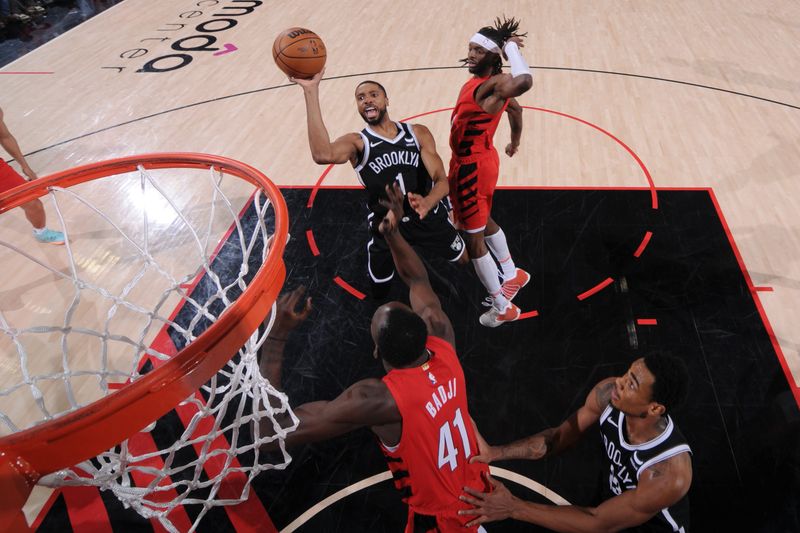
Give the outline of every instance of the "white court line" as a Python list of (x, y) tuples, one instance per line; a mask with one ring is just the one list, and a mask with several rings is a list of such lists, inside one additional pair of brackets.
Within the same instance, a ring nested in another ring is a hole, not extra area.
[[(391, 471), (383, 472), (364, 479), (340, 490), (311, 507), (283, 529), (280, 533), (292, 533), (321, 511), (342, 499), (361, 490), (384, 481), (392, 479)], [(539, 494), (550, 501), (558, 505), (571, 505), (568, 501), (553, 491), (533, 480), (512, 471), (490, 465), (490, 472), (493, 476), (511, 481), (527, 488)]]

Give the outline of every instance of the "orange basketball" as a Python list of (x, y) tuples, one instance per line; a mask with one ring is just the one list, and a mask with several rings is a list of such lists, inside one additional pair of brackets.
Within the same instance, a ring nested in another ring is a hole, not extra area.
[(273, 43), (273, 57), (278, 67), (288, 76), (307, 79), (312, 77), (323, 69), (326, 61), (326, 48), (323, 42), (317, 34), (310, 30), (298, 27), (292, 27), (279, 34)]

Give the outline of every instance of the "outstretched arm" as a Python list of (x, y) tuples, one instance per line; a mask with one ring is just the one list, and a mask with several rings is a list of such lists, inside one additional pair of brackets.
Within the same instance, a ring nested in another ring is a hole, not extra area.
[(509, 61), (511, 68), (511, 76), (501, 78), (494, 88), (494, 93), (498, 98), (503, 99), (511, 98), (519, 96), (529, 90), (532, 86), (532, 76), (526, 61), (522, 56), (520, 50), (524, 45), (521, 37), (512, 37), (503, 45), (503, 54)]
[(0, 146), (12, 156), (19, 164), (23, 172), (29, 180), (37, 179), (37, 175), (28, 164), (19, 146), (17, 141), (6, 126), (2, 109), (0, 109)]
[(434, 209), (439, 202), (449, 193), (449, 186), (443, 163), (436, 150), (435, 141), (429, 129), (422, 125), (416, 124), (411, 126), (420, 144), (421, 156), (424, 164), (433, 182), (433, 186), (430, 192), (425, 196), (410, 192), (408, 194), (409, 204), (419, 214), (420, 218), (424, 218), (430, 210)]
[(478, 517), (466, 526), (510, 518), (539, 525), (558, 532), (612, 532), (643, 524), (660, 511), (677, 503), (688, 492), (692, 478), (691, 458), (685, 452), (656, 464), (645, 470), (639, 478), (637, 487), (607, 500), (597, 507), (557, 506), (528, 502), (515, 497), (501, 483), (489, 478), (494, 490), (490, 493), (482, 493), (468, 487), (464, 489), (469, 495), (460, 498), (476, 507), (473, 509), (458, 511), (462, 515)]
[(353, 164), (356, 160), (361, 136), (355, 133), (346, 134), (331, 142), (330, 137), (323, 120), (319, 100), (319, 85), (323, 75), (324, 69), (309, 80), (289, 77), (290, 80), (303, 88), (307, 114), (308, 138), (313, 160), (318, 164), (343, 163), (349, 161)]
[(505, 152), (509, 157), (513, 157), (518, 150), (520, 143), (523, 122), (522, 121), (522, 108), (516, 100), (515, 98), (511, 98), (506, 109), (509, 121), (511, 133), (510, 143), (506, 147)]
[[(281, 374), (285, 346), (290, 332), (306, 320), (312, 309), (311, 297), (303, 299), (306, 289), (302, 284), (291, 292), (282, 294), (277, 300), (275, 310), (276, 315), (272, 326), (258, 354), (260, 372), (276, 389), (281, 389)], [(302, 300), (302, 307), (297, 309)]]
[(614, 384), (614, 378), (608, 378), (594, 387), (587, 397), (585, 404), (557, 427), (547, 429), (533, 435), (505, 445), (482, 447), (480, 454), (472, 458), (471, 462), (478, 461), (488, 463), (500, 460), (513, 459), (529, 459), (534, 460), (559, 453), (575, 444), (590, 426), (597, 422), (602, 412), (609, 403)]
[(403, 197), (398, 182), (386, 187), (387, 199), (380, 202), (389, 210), (378, 228), (384, 236), (390, 248), (397, 272), (409, 288), (410, 303), (413, 310), (426, 322), (429, 334), (442, 338), (455, 347), (455, 338), (451, 322), (442, 309), (440, 301), (431, 286), (425, 267), (417, 254), (399, 232), (399, 223), (403, 216)]
[[(333, 400), (312, 402), (297, 407), (294, 412), (299, 419), (299, 424), (296, 430), (288, 434), (285, 440), (287, 446), (292, 446), (329, 439), (363, 427), (384, 425), (401, 422), (402, 418), (395, 402), (389, 390), (381, 380), (370, 378), (355, 383)], [(262, 432), (270, 432), (269, 421), (262, 421)], [(276, 443), (269, 447), (277, 449)]]

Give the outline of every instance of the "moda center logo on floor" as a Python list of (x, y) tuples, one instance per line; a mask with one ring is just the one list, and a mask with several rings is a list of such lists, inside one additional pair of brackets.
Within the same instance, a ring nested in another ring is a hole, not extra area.
[(203, 54), (211, 54), (222, 49), (219, 42), (226, 32), (235, 27), (241, 18), (251, 14), (263, 4), (263, 0), (195, 0), (176, 16), (174, 20), (162, 24), (152, 30), (135, 45), (117, 54), (118, 64), (100, 68), (114, 70), (118, 72), (155, 73), (172, 72), (186, 67)]

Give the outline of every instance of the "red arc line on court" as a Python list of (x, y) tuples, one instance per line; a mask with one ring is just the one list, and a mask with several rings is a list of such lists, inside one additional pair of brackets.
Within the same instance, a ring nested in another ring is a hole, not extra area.
[[(658, 202), (657, 191), (651, 175), (645, 164), (631, 148), (620, 139), (608, 131), (590, 122), (575, 116), (549, 109), (530, 106), (520, 106), (526, 109), (548, 113), (574, 120), (590, 127), (606, 135), (620, 146), (634, 159), (646, 178), (651, 195), (651, 206), (654, 210), (658, 209)], [(311, 209), (323, 181), (335, 165), (331, 163), (319, 177), (312, 190), (306, 207)], [(609, 278), (597, 286), (579, 295), (578, 299), (582, 301), (589, 297), (613, 282), (613, 278)], [(406, 122), (421, 117), (446, 111), (451, 111), (454, 107), (447, 107), (421, 113), (404, 118), (399, 122)], [(645, 235), (642, 242), (634, 255), (638, 258), (644, 251), (653, 233), (649, 231)], [(352, 294), (363, 294), (353, 288), (338, 277), (334, 280)]]
[(641, 256), (650, 241), (650, 240), (653, 235), (651, 231), (647, 231), (645, 234), (641, 243), (633, 255), (637, 258)]
[(601, 282), (594, 287), (578, 295), (577, 299), (581, 301), (593, 295), (612, 283), (613, 283), (614, 279), (610, 277), (605, 280)]
[(320, 252), (316, 244), (312, 229), (308, 229), (306, 233), (307, 240), (312, 253), (315, 256), (319, 256)]
[(353, 287), (339, 276), (334, 277), (334, 282), (351, 294), (357, 298), (363, 300), (365, 297), (365, 295)]
[(636, 320), (637, 325), (645, 325), (652, 326), (657, 325), (657, 319), (640, 318)]

